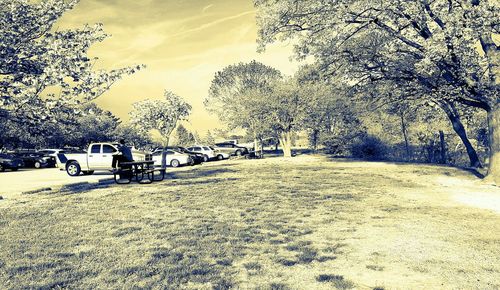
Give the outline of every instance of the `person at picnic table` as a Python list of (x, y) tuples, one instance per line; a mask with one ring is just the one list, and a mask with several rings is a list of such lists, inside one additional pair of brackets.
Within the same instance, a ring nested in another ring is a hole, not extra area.
[(132, 162), (133, 160), (132, 153), (129, 147), (125, 145), (125, 140), (121, 139), (119, 143), (118, 152), (113, 155), (113, 159), (112, 164), (113, 169), (116, 169), (117, 163), (119, 167), (121, 162)]

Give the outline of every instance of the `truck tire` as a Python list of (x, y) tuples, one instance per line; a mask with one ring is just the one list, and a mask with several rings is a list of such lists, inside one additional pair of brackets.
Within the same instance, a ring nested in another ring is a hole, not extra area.
[(218, 154), (220, 155), (217, 155), (217, 160), (219, 160), (219, 161), (224, 159), (224, 156), (222, 154)]
[(78, 176), (81, 172), (81, 168), (77, 161), (72, 161), (68, 163), (66, 167), (67, 174), (74, 177), (74, 176)]
[(204, 155), (203, 157), (203, 161), (206, 162), (210, 161), (209, 160), (209, 159), (208, 155)]
[(179, 166), (180, 164), (180, 162), (178, 160), (174, 159), (171, 161), (171, 166), (174, 167), (174, 168)]
[(5, 170), (4, 166), (1, 164), (0, 165), (0, 172), (4, 172)]
[(242, 156), (242, 151), (238, 149), (235, 153), (236, 156)]
[(38, 161), (37, 160), (34, 164), (34, 166), (36, 169), (40, 169), (42, 166), (40, 162)]

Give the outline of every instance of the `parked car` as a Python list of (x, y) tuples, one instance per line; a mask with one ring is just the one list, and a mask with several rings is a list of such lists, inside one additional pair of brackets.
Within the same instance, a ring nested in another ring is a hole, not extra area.
[(57, 154), (64, 154), (66, 150), (64, 149), (44, 149), (36, 151), (38, 152), (47, 155), (55, 157), (57, 157)]
[(11, 171), (16, 171), (24, 165), (22, 159), (12, 154), (0, 153), (0, 172), (2, 172), (8, 169), (13, 170)]
[[(184, 153), (171, 149), (166, 149), (166, 162), (167, 166), (178, 167), (182, 165), (191, 165), (194, 163), (193, 160), (189, 154)], [(152, 154), (152, 158), (155, 162), (155, 166), (161, 166), (162, 162), (162, 155), (164, 150), (157, 150)]]
[[(81, 172), (85, 175), (89, 175), (94, 173), (94, 171), (108, 171), (112, 170), (113, 155), (118, 153), (118, 146), (113, 143), (93, 143), (88, 146), (87, 152), (83, 153), (73, 153), (63, 154), (59, 159), (62, 164), (58, 166), (65, 169), (69, 176), (78, 176)], [(144, 152), (132, 149), (132, 155), (134, 160), (137, 161), (151, 160), (151, 154)]]
[[(44, 149), (36, 151), (40, 153), (41, 153), (54, 157), (54, 158), (56, 161), (59, 155), (59, 154), (70, 153), (63, 149)], [(57, 168), (57, 161), (55, 165)]]
[(218, 160), (230, 159), (230, 154), (225, 152), (220, 151), (220, 150), (215, 148), (211, 146), (208, 147), (213, 150), (215, 154), (215, 158)]
[(206, 162), (215, 158), (216, 158), (215, 152), (207, 146), (197, 145), (193, 145), (195, 146), (188, 147), (187, 150), (197, 153), (203, 154), (204, 162)]
[(231, 155), (241, 156), (247, 154), (248, 154), (248, 150), (246, 147), (240, 146), (236, 144), (230, 143), (216, 143), (215, 145), (215, 149), (219, 150), (219, 151), (227, 153)]
[[(200, 153), (195, 153), (197, 152), (190, 151), (186, 148), (181, 146), (168, 146), (167, 149), (172, 149), (179, 152), (187, 154), (189, 154), (193, 162), (189, 165), (194, 165), (203, 163), (204, 161), (204, 154)], [(162, 150), (164, 149), (160, 148), (156, 150), (155, 149), (155, 153), (157, 150)]]
[(22, 152), (20, 153), (16, 153), (16, 156), (22, 159), (24, 164), (24, 167), (36, 168), (38, 169), (42, 168), (55, 167), (56, 165), (56, 157), (47, 155), (43, 153), (37, 152)]

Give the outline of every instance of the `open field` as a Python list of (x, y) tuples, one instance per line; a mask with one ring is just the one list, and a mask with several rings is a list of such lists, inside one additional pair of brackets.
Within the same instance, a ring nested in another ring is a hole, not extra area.
[(415, 289), (500, 289), (500, 211), (497, 207), (500, 190), (481, 183), (469, 173), (449, 167), (341, 161), (319, 156), (300, 156), (292, 159), (234, 160), (213, 166), (173, 173), (172, 178), (161, 183), (146, 185), (116, 186), (79, 191), (21, 196), (11, 200), (0, 200), (0, 288), (45, 288), (56, 287), (112, 289), (117, 288), (225, 289), (230, 288), (291, 289)]

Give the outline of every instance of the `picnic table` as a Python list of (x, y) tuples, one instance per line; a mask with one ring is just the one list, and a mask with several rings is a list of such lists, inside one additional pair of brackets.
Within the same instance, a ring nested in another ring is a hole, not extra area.
[[(114, 179), (117, 184), (128, 184), (134, 179), (139, 183), (144, 184), (148, 184), (154, 181), (162, 181), (165, 176), (165, 168), (155, 169), (153, 160), (145, 160), (143, 161), (121, 162), (118, 165), (118, 170), (113, 171)], [(160, 178), (155, 178), (155, 172), (160, 172)]]

